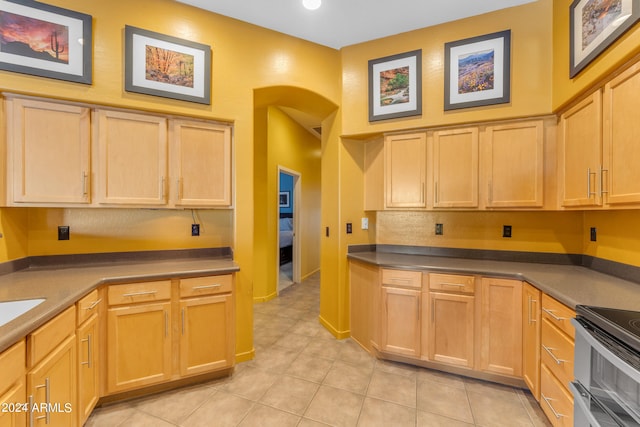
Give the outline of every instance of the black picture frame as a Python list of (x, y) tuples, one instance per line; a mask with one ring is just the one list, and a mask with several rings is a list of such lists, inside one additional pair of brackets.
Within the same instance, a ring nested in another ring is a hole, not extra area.
[(615, 0), (608, 4), (594, 0), (574, 0), (570, 6), (570, 68), (569, 72), (570, 78), (574, 78), (596, 58), (638, 21), (640, 17), (640, 0)]
[(445, 43), (445, 68), (444, 111), (507, 103), (511, 102), (511, 30), (502, 31), (451, 42)]
[[(1, 0), (0, 5), (0, 70), (8, 71), (61, 80), (86, 84), (92, 84), (92, 16), (78, 12), (30, 0)], [(44, 33), (50, 33), (45, 38)]]
[(283, 191), (279, 192), (279, 207), (282, 208), (286, 208), (290, 207), (290, 192), (288, 191)]
[(204, 104), (211, 104), (211, 47), (207, 45), (126, 25), (125, 30), (125, 91), (138, 93)]
[(369, 107), (369, 122), (381, 120), (415, 116), (422, 115), (422, 50), (412, 51), (384, 57), (368, 61)]

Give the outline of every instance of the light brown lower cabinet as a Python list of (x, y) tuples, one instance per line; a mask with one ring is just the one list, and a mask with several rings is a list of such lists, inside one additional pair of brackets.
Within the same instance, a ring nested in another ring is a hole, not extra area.
[(485, 277), (481, 279), (480, 296), (480, 335), (479, 344), (480, 348), (479, 369), (486, 372), (518, 377), (522, 376), (522, 282), (518, 280)]
[(26, 371), (25, 362), (26, 347), (24, 339), (22, 340), (0, 354), (0, 427), (23, 427), (27, 425), (27, 413), (22, 406), (26, 401), (26, 392), (25, 375)]
[(390, 287), (383, 286), (381, 295), (382, 309), (381, 346), (381, 350), (391, 353), (414, 357), (419, 357), (421, 348), (420, 341), (420, 327), (421, 291), (419, 290)]
[(429, 329), (429, 343), (428, 348), (430, 360), (446, 363), (452, 365), (468, 368), (474, 368), (474, 352), (475, 346), (474, 333), (474, 314), (475, 296), (471, 295), (454, 294), (437, 292), (429, 292), (430, 306)]

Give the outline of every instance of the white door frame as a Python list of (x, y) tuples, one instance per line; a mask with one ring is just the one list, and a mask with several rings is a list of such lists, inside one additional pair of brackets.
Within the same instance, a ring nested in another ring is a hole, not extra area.
[[(301, 181), (302, 177), (301, 173), (285, 167), (278, 165), (277, 184), (278, 194), (280, 187), (280, 172), (293, 176), (293, 233), (292, 263), (293, 283), (300, 283), (301, 279), (300, 266), (301, 255), (300, 240), (300, 222), (301, 190)], [(279, 271), (279, 251), (280, 247), (279, 228), (279, 222), (278, 224), (278, 229), (276, 246), (277, 254), (278, 254), (277, 259), (276, 271)]]

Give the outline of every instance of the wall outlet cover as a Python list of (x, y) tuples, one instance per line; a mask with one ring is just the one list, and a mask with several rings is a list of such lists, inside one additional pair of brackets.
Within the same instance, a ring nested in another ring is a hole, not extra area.
[(511, 238), (512, 236), (512, 226), (508, 225), (504, 225), (503, 228), (503, 237), (506, 238)]
[(191, 229), (191, 235), (194, 236), (199, 236), (200, 234), (200, 224), (192, 224)]
[(68, 226), (58, 226), (58, 240), (69, 240), (70, 238), (70, 227)]

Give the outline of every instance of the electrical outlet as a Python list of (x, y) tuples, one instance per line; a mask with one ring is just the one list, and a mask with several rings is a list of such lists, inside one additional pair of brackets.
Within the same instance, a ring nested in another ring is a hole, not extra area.
[(70, 238), (70, 227), (68, 226), (58, 226), (58, 240), (69, 240)]
[(435, 228), (435, 234), (438, 235), (443, 235), (443, 224), (439, 223), (436, 223)]
[(194, 236), (199, 236), (200, 234), (200, 224), (192, 224), (191, 227), (191, 235)]
[(591, 227), (590, 230), (590, 241), (595, 242), (597, 241), (597, 232), (596, 227)]
[(352, 223), (347, 223), (346, 226), (346, 233), (348, 234), (352, 234)]
[(512, 236), (512, 226), (510, 225), (503, 225), (503, 237), (506, 238), (511, 238)]

